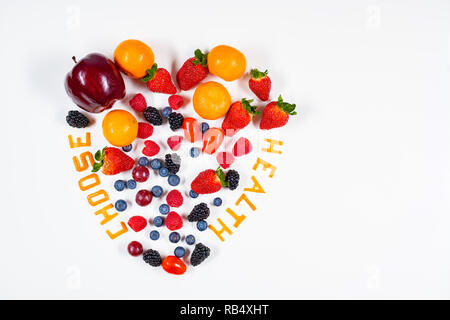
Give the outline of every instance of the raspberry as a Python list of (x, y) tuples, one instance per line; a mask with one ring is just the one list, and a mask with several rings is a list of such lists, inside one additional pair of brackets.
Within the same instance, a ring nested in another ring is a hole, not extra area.
[(139, 122), (138, 125), (138, 132), (137, 137), (143, 139), (145, 139), (149, 137), (153, 134), (153, 126), (150, 124), (143, 122)]
[(209, 257), (210, 253), (210, 249), (206, 246), (201, 243), (197, 243), (195, 247), (190, 260), (192, 266), (197, 266), (202, 263), (205, 259)]
[(210, 209), (208, 207), (206, 203), (201, 203), (197, 205), (196, 205), (188, 216), (188, 221), (191, 222), (205, 220), (209, 217), (210, 213)]
[(151, 140), (148, 140), (144, 142), (144, 144), (145, 146), (142, 151), (143, 154), (149, 157), (152, 157), (158, 154), (160, 150), (160, 148), (158, 144)]
[(147, 107), (147, 103), (145, 97), (140, 93), (138, 93), (129, 101), (130, 107), (139, 112), (143, 112)]
[(176, 208), (180, 207), (183, 203), (183, 197), (181, 193), (177, 190), (172, 190), (167, 194), (166, 199), (167, 204), (171, 207), (175, 207)]
[(167, 216), (165, 220), (165, 224), (169, 230), (173, 231), (182, 228), (183, 224), (183, 222), (181, 216), (177, 213), (173, 211), (167, 215)]
[(181, 96), (177, 95), (171, 95), (168, 99), (169, 106), (174, 110), (177, 110), (183, 106), (183, 99)]
[(252, 150), (252, 146), (249, 140), (243, 137), (240, 137), (236, 142), (233, 148), (233, 154), (236, 158), (237, 157), (249, 154)]
[(72, 127), (79, 128), (84, 128), (88, 126), (89, 124), (89, 119), (84, 115), (78, 111), (69, 111), (67, 117), (66, 115), (66, 120), (68, 124)]
[(128, 220), (128, 224), (132, 230), (133, 229), (136, 232), (138, 232), (144, 229), (147, 225), (147, 221), (144, 217), (140, 216), (133, 216)]
[(143, 258), (144, 262), (145, 262), (151, 266), (156, 267), (160, 266), (162, 263), (162, 259), (159, 252), (155, 250), (149, 249), (143, 253)]
[(228, 152), (221, 152), (217, 154), (216, 158), (219, 164), (223, 169), (227, 169), (231, 166), (234, 161), (234, 158), (232, 154)]
[(177, 151), (180, 149), (183, 138), (182, 136), (172, 136), (167, 139), (167, 143), (171, 150), (176, 151)]

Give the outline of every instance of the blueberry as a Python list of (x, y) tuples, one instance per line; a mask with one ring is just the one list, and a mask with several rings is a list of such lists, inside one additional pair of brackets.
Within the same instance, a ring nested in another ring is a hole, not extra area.
[(190, 190), (189, 194), (191, 198), (196, 198), (200, 195), (198, 194), (192, 190)]
[(201, 129), (202, 133), (205, 133), (209, 128), (209, 127), (208, 123), (204, 122), (202, 122), (201, 125)]
[(120, 180), (116, 180), (114, 184), (114, 188), (118, 191), (122, 191), (124, 190), (126, 185), (125, 182), (126, 181)]
[(136, 188), (137, 184), (135, 180), (131, 179), (129, 180), (128, 180), (126, 184), (127, 184), (127, 188), (131, 190)]
[(170, 207), (166, 204), (161, 204), (159, 208), (159, 212), (162, 214), (164, 214), (164, 215), (169, 213), (170, 209)]
[(162, 162), (158, 159), (153, 159), (150, 163), (150, 167), (155, 170), (157, 170), (161, 168), (162, 166)]
[(122, 150), (125, 152), (130, 152), (132, 149), (132, 145), (131, 144), (123, 147), (122, 146)]
[(220, 197), (216, 197), (215, 199), (214, 197), (213, 204), (216, 206), (221, 206), (222, 204), (222, 199)]
[(192, 147), (190, 150), (190, 156), (193, 158), (197, 158), (200, 154), (200, 149), (196, 147)]
[(163, 167), (162, 166), (159, 170), (159, 175), (162, 177), (167, 177), (169, 174), (169, 170), (167, 168)]
[(175, 243), (179, 242), (181, 237), (179, 236), (181, 235), (177, 232), (172, 232), (171, 234), (170, 232), (169, 238), (170, 242)]
[(157, 186), (152, 187), (151, 191), (154, 197), (158, 198), (163, 194), (163, 190), (161, 186), (155, 185)]
[(161, 227), (162, 226), (164, 222), (164, 218), (160, 216), (158, 216), (154, 218), (153, 221), (154, 226), (159, 227)]
[(180, 181), (180, 179), (178, 175), (169, 175), (168, 180), (169, 185), (174, 186), (175, 186), (179, 185)]
[(185, 239), (185, 240), (188, 245), (192, 245), (195, 244), (195, 237), (192, 235), (188, 235)]
[(174, 251), (174, 255), (179, 258), (181, 258), (185, 256), (186, 252), (186, 250), (182, 247), (178, 246), (180, 247), (176, 247)]
[(126, 201), (122, 200), (117, 200), (115, 204), (115, 208), (117, 211), (122, 212), (126, 210), (127, 209), (127, 205)]
[(166, 107), (164, 108), (163, 108), (161, 113), (163, 117), (168, 118), (169, 116), (172, 112), (172, 108), (170, 107)]
[(200, 231), (205, 231), (207, 229), (208, 225), (206, 221), (202, 220), (200, 221), (198, 221), (197, 224), (197, 229)]
[(138, 160), (138, 164), (141, 166), (146, 166), (144, 167), (148, 166), (149, 162), (149, 159), (146, 157), (140, 157)]
[(154, 230), (150, 232), (150, 239), (153, 240), (158, 240), (160, 236), (160, 233), (158, 231)]

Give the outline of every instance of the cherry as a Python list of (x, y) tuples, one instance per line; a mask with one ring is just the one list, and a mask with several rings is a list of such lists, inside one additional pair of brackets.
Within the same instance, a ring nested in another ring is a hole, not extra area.
[(143, 248), (142, 244), (136, 241), (133, 241), (129, 243), (128, 247), (128, 251), (130, 255), (134, 256), (138, 256), (143, 253)]
[(147, 190), (140, 190), (136, 195), (135, 202), (140, 206), (145, 206), (149, 205), (152, 201), (153, 196), (151, 192)]
[(147, 168), (143, 166), (137, 166), (133, 169), (132, 174), (132, 176), (135, 181), (140, 182), (144, 182), (148, 180), (150, 174), (148, 168)]

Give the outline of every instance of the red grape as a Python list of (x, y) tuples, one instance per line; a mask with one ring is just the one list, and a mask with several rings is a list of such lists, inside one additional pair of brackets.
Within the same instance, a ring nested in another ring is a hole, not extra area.
[(132, 173), (133, 179), (138, 182), (144, 182), (148, 180), (150, 174), (148, 168), (147, 168), (143, 166), (137, 166), (133, 169)]
[(128, 251), (130, 255), (135, 256), (140, 256), (138, 255), (142, 254), (143, 250), (142, 244), (136, 241), (133, 241), (129, 243), (128, 247)]
[(136, 195), (135, 202), (140, 206), (145, 206), (149, 205), (152, 201), (153, 196), (151, 192), (147, 190), (140, 190)]

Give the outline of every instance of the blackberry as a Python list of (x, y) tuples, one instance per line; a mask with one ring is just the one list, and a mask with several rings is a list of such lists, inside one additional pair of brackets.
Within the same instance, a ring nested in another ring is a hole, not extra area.
[(208, 207), (206, 203), (201, 203), (197, 205), (196, 205), (188, 216), (188, 221), (191, 222), (203, 220), (205, 220), (209, 217), (210, 213), (210, 209)]
[(170, 129), (173, 131), (174, 131), (182, 127), (184, 120), (184, 118), (182, 114), (175, 112), (173, 112), (169, 115), (168, 120), (170, 125)]
[(234, 190), (238, 187), (239, 183), (240, 177), (239, 173), (235, 170), (229, 170), (226, 175), (225, 180), (229, 185), (229, 189)]
[(146, 120), (153, 125), (158, 126), (162, 125), (163, 120), (161, 115), (157, 109), (153, 107), (147, 107), (143, 114)]
[(69, 111), (67, 117), (66, 115), (66, 120), (68, 124), (72, 127), (79, 128), (84, 128), (88, 126), (90, 121), (89, 120), (86, 116), (79, 112), (80, 111)]
[(175, 174), (179, 172), (181, 161), (180, 157), (176, 154), (166, 154), (165, 157), (165, 166), (169, 171), (169, 173), (174, 175)]
[(201, 243), (197, 243), (199, 244), (196, 244), (195, 248), (191, 256), (191, 257), (190, 261), (192, 266), (197, 266), (201, 264), (205, 259), (209, 257), (210, 253), (210, 249)]
[(150, 249), (143, 253), (143, 260), (148, 264), (154, 267), (157, 267), (161, 265), (162, 264), (162, 260), (160, 255), (158, 251)]

